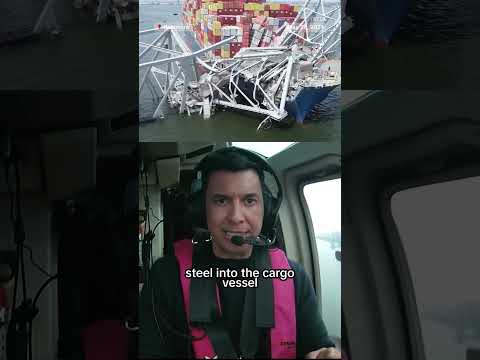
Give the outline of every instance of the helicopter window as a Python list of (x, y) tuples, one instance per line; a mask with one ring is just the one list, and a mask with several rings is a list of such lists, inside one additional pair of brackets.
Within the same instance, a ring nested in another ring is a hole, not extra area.
[(478, 235), (480, 231), (478, 217), (480, 210), (480, 176), (409, 188), (395, 193), (391, 199), (391, 210), (404, 251), (413, 286), (425, 351), (425, 359), (445, 360), (450, 359), (471, 359), (476, 358), (473, 352), (480, 348), (480, 295), (478, 289), (478, 270), (473, 269), (471, 264), (478, 264)]
[(315, 247), (317, 251), (320, 272), (321, 292), (322, 315), (329, 331), (333, 338), (340, 338), (341, 330), (341, 265), (340, 261), (341, 241), (341, 178), (311, 183), (304, 186), (303, 191), (315, 236)]
[(266, 157), (270, 157), (280, 152), (294, 144), (294, 142), (232, 142), (232, 146), (243, 148), (249, 150), (254, 151)]

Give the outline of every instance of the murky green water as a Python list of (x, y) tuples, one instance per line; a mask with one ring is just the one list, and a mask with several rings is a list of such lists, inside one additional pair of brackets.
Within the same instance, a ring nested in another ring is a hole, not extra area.
[(197, 115), (189, 116), (185, 114), (181, 115), (175, 114), (168, 116), (164, 119), (158, 120), (140, 125), (140, 141), (160, 141), (180, 139), (183, 141), (206, 140), (216, 139), (220, 140), (225, 139), (239, 141), (256, 140), (263, 141), (272, 140), (319, 141), (340, 141), (340, 118), (338, 114), (335, 119), (330, 118), (323, 120), (322, 118), (311, 121), (306, 121), (303, 125), (297, 124), (288, 129), (284, 129), (272, 127), (271, 129), (257, 132), (256, 129), (262, 118), (244, 115), (228, 111), (220, 111), (207, 120)]

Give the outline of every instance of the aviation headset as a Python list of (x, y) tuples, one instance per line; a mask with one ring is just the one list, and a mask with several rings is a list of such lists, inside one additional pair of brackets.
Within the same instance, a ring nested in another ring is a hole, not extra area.
[[(240, 148), (234, 147), (227, 147), (215, 151), (206, 156), (194, 169), (194, 179), (192, 182), (190, 199), (189, 204), (189, 214), (193, 228), (200, 228), (207, 229), (205, 202), (205, 191), (210, 173), (219, 170), (231, 171), (235, 172), (249, 169), (253, 170), (258, 174), (262, 188), (262, 192), (264, 205), (264, 215), (262, 227), (260, 234), (268, 238), (273, 240), (275, 235), (275, 226), (279, 210), (283, 196), (280, 181), (272, 168), (262, 156), (254, 152)], [(243, 163), (240, 169), (232, 164), (232, 161), (235, 157)], [(275, 184), (267, 184), (267, 178), (268, 174), (273, 179)], [(270, 188), (274, 185), (274, 189)]]

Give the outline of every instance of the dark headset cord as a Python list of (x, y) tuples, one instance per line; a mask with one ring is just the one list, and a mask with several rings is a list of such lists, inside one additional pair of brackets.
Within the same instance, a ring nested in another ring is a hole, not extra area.
[[(36, 305), (41, 293), (50, 282), (57, 279), (57, 275), (51, 275), (34, 261), (32, 248), (25, 244), (25, 229), (21, 211), (21, 183), (19, 167), (19, 161), (14, 144), (12, 150), (5, 162), (5, 179), (10, 200), (10, 217), (13, 228), (13, 236), (17, 249), (17, 253), (15, 271), (14, 289), (12, 309), (15, 314), (15, 322), (9, 330), (16, 332), (19, 324), (25, 327), (26, 342), (24, 344), (28, 349), (28, 359), (33, 360), (33, 348), (32, 344), (33, 332), (33, 321), (38, 312)], [(33, 302), (28, 298), (25, 272), (24, 249), (29, 250), (31, 263), (45, 275), (49, 277), (42, 285), (35, 295)], [(21, 270), (23, 297), (23, 301), (20, 306), (16, 309), (19, 277)], [(12, 188), (10, 181), (10, 169), (13, 164), (15, 180), (15, 192)], [(24, 355), (27, 356), (27, 351)]]
[(30, 256), (30, 260), (33, 265), (43, 274), (48, 277), (52, 277), (53, 276), (44, 269), (37, 263), (35, 261), (33, 257), (33, 251), (31, 247), (27, 245), (23, 244), (23, 247), (26, 248), (29, 252)]
[[(42, 292), (47, 286), (48, 284), (54, 280), (58, 279), (58, 274), (49, 277), (42, 285), (37, 292), (35, 296), (33, 302), (32, 307), (35, 311), (36, 307), (36, 304)], [(32, 335), (33, 317), (29, 322), (30, 331), (29, 332), (29, 359), (31, 360), (33, 359), (32, 354)]]
[[(151, 299), (152, 311), (156, 327), (157, 332), (161, 340), (164, 341), (164, 337), (159, 323), (159, 319), (163, 326), (171, 333), (176, 336), (192, 341), (201, 340), (206, 336), (206, 331), (202, 337), (195, 337), (187, 333), (180, 332), (171, 326), (165, 318), (161, 314), (157, 314), (155, 307), (155, 300), (153, 282), (152, 282), (149, 274), (146, 277), (147, 286), (150, 286), (151, 290)], [(147, 171), (143, 171), (144, 188), (145, 188), (144, 194), (144, 198), (146, 217), (145, 221), (146, 223), (147, 233), (151, 233), (150, 214), (150, 206), (148, 192), (148, 175)], [(149, 264), (147, 264), (148, 269), (152, 265), (151, 263), (153, 260), (153, 251), (151, 243), (148, 250), (149, 254)], [(163, 219), (158, 221), (153, 230), (153, 234), (159, 225), (159, 224), (163, 222)], [(188, 350), (188, 357), (191, 357), (190, 345), (189, 343)], [(145, 271), (145, 263), (144, 265), (144, 271), (150, 273), (150, 269)]]
[(204, 334), (200, 337), (195, 337), (190, 334), (179, 331), (169, 324), (167, 320), (159, 314), (156, 311), (154, 291), (153, 281), (151, 281), (149, 285), (151, 288), (152, 311), (154, 316), (154, 318), (158, 333), (163, 341), (163, 337), (157, 317), (157, 315), (159, 316), (164, 327), (176, 336), (184, 338), (193, 341), (201, 340), (206, 337), (206, 333), (204, 330)]
[[(7, 187), (10, 199), (10, 216), (14, 230), (13, 235), (17, 250), (13, 299), (12, 310), (13, 310), (12, 317), (15, 316), (15, 322), (20, 322), (8, 329), (17, 332), (18, 324), (25, 331), (26, 341), (25, 345), (28, 349), (28, 358), (32, 360), (32, 322), (38, 311), (33, 303), (28, 298), (25, 271), (24, 251), (25, 231), (21, 210), (21, 185), (18, 156), (15, 148), (12, 144), (12, 151), (9, 157), (5, 162), (5, 175)], [(23, 301), (20, 306), (16, 309), (19, 277), (19, 272), (21, 272)], [(13, 165), (15, 180), (15, 191), (12, 190), (9, 173), (11, 165)]]
[(200, 340), (206, 337), (206, 332), (200, 337), (196, 337), (191, 335), (187, 333), (184, 333), (175, 329), (174, 327), (170, 325), (166, 319), (160, 314), (156, 312), (155, 308), (157, 307), (155, 305), (154, 290), (152, 285), (151, 288), (152, 310), (153, 313), (158, 332), (163, 341), (164, 337), (162, 332), (160, 328), (160, 325), (158, 321), (157, 314), (165, 328), (169, 331), (176, 336), (188, 339), (189, 340), (193, 340), (195, 341)]
[(150, 207), (148, 189), (148, 173), (143, 167), (142, 171), (144, 192), (143, 193), (145, 209), (145, 221), (144, 240), (143, 238), (144, 243), (142, 247), (142, 259), (144, 278), (145, 283), (150, 283), (149, 275), (152, 258), (152, 249), (151, 242), (152, 238), (150, 218)]
[(159, 323), (159, 319), (163, 326), (168, 331), (175, 336), (179, 337), (183, 339), (188, 340), (187, 347), (187, 358), (192, 358), (192, 352), (191, 354), (192, 346), (192, 342), (204, 339), (207, 335), (206, 329), (202, 328), (204, 334), (200, 337), (195, 337), (188, 333), (184, 333), (176, 329), (171, 325), (169, 323), (167, 319), (163, 317), (160, 313), (157, 313), (155, 303), (154, 289), (152, 280), (149, 286), (151, 287), (151, 299), (152, 311), (156, 327), (156, 331), (162, 342), (166, 342)]

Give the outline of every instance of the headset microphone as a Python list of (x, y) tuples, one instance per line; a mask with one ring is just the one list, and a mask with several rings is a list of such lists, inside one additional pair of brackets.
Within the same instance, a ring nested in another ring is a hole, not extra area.
[(242, 246), (243, 244), (247, 244), (257, 246), (269, 246), (273, 244), (275, 240), (271, 240), (263, 236), (259, 236), (255, 237), (251, 236), (245, 237), (237, 235), (233, 235), (231, 239), (232, 243), (238, 246)]
[[(231, 242), (236, 245), (241, 246), (245, 244), (256, 246), (270, 246), (275, 242), (275, 238), (272, 240), (266, 237), (261, 235), (257, 236), (248, 236), (244, 237), (239, 235), (235, 235), (231, 237)], [(210, 241), (211, 237), (210, 231), (204, 228), (198, 227), (194, 227), (194, 235), (192, 241), (195, 244), (202, 241)]]

